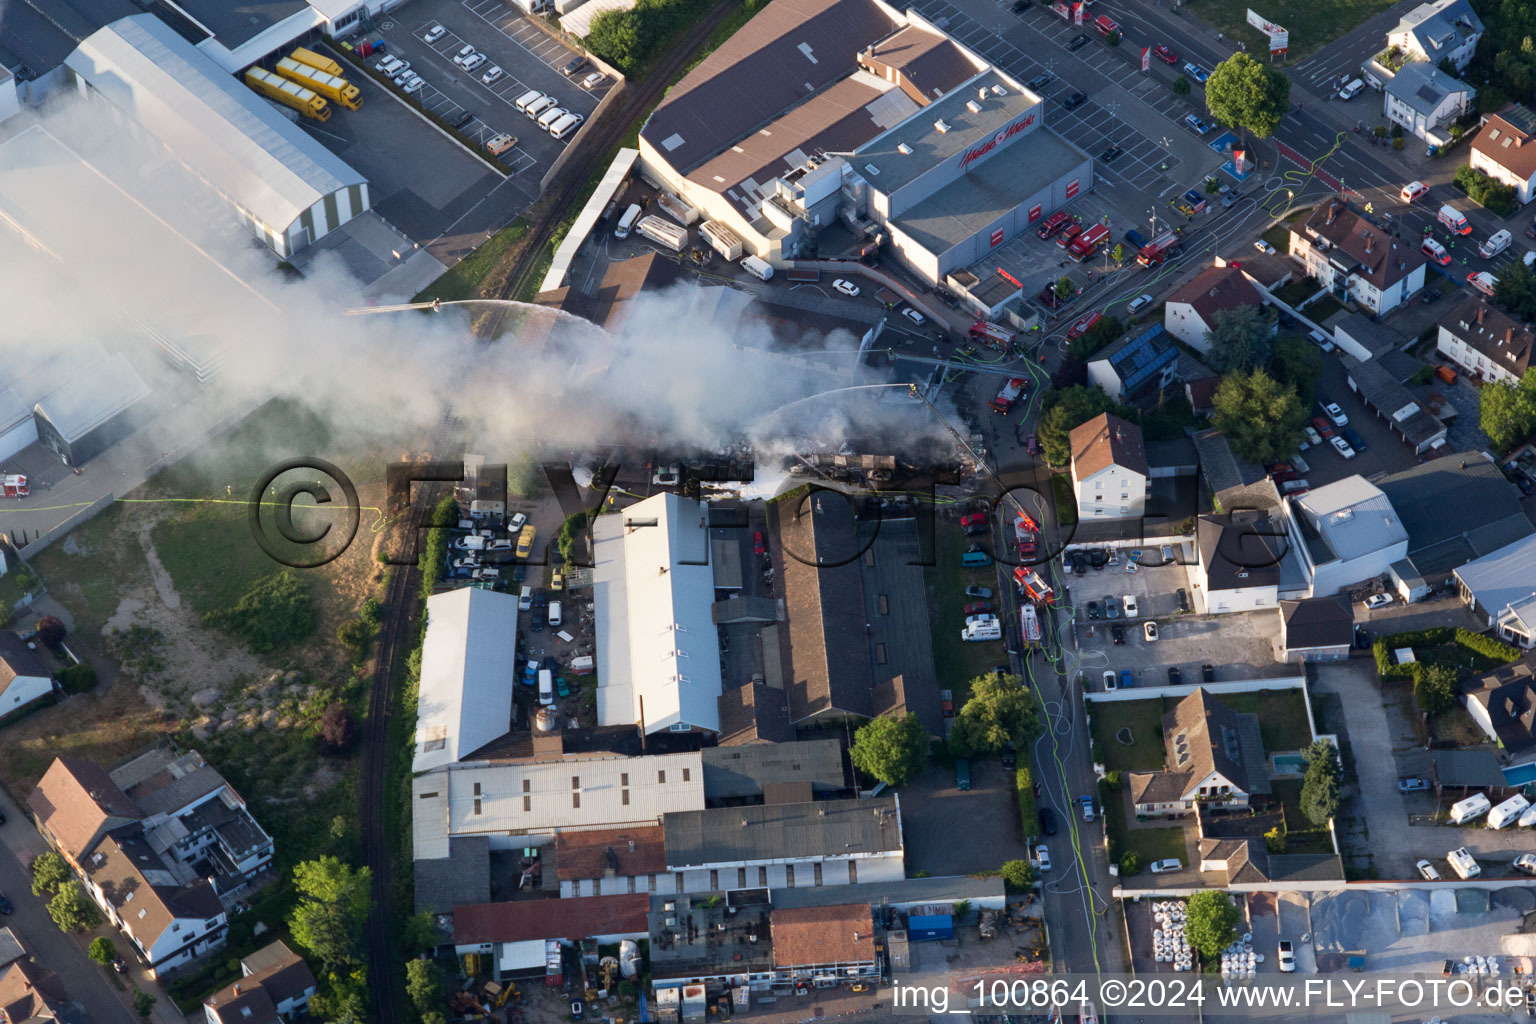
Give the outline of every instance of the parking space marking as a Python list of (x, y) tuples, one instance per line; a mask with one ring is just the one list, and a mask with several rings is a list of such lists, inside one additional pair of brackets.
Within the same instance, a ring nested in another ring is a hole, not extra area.
[[(491, 9), (499, 13), (501, 17), (491, 18), (485, 12), (486, 4), (463, 0), (464, 7), (510, 41), (550, 68), (558, 70), (565, 61), (551, 60), (546, 56), (552, 46), (560, 57), (571, 51), (537, 30), (523, 25), (520, 19), (499, 3), (492, 5)], [(521, 33), (515, 34), (505, 26), (508, 21), (522, 30), (531, 31), (540, 36), (543, 42), (532, 46), (524, 39)]]

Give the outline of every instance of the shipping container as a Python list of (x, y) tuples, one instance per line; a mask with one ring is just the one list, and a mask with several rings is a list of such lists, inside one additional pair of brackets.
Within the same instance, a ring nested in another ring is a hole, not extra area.
[(728, 228), (716, 221), (707, 221), (700, 227), (700, 235), (712, 248), (727, 260), (734, 261), (742, 257), (744, 249), (741, 239)]
[(645, 237), (676, 252), (680, 252), (687, 246), (688, 234), (687, 229), (677, 225), (663, 218), (652, 215), (643, 218), (637, 223), (636, 230)]
[(951, 941), (954, 937), (953, 917), (949, 915), (911, 915), (908, 920), (908, 941)]

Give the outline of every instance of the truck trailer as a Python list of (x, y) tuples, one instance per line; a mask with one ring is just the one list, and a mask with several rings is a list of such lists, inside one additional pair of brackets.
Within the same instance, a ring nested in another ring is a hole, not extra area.
[(361, 109), (362, 101), (359, 89), (340, 77), (290, 58), (283, 58), (278, 61), (276, 69), (279, 75), (351, 110)]
[(653, 215), (644, 217), (636, 224), (636, 230), (645, 237), (676, 252), (680, 252), (686, 247), (688, 236), (687, 229), (659, 217)]
[(322, 123), (329, 120), (331, 111), (327, 101), (312, 90), (259, 67), (250, 67), (245, 73), (244, 80), (249, 87), (265, 96), (297, 111), (304, 116)]
[(336, 61), (307, 48), (299, 47), (290, 53), (289, 58), (295, 61), (337, 77), (344, 77), (344, 68)]
[(700, 234), (713, 249), (729, 261), (735, 261), (743, 255), (744, 247), (740, 238), (728, 228), (716, 221), (707, 221), (700, 227)]

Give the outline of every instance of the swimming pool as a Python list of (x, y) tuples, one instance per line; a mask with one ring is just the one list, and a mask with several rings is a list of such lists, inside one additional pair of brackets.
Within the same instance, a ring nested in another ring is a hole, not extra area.
[(1522, 764), (1503, 768), (1502, 770), (1507, 782), (1514, 786), (1526, 785), (1536, 781), (1536, 762), (1529, 762)]
[[(1304, 776), (1306, 766), (1304, 757), (1299, 754), (1277, 754), (1272, 757), (1272, 775), (1277, 776)], [(1536, 771), (1536, 763), (1531, 766)]]

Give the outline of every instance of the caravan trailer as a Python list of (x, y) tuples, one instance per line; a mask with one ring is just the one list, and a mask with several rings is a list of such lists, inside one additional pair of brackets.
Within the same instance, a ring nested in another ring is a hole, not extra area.
[(1495, 807), (1490, 811), (1486, 827), (1495, 830), (1501, 829), (1518, 820), (1521, 816), (1532, 804), (1522, 795), (1517, 794)]
[(1476, 794), (1453, 805), (1450, 810), (1450, 820), (1455, 824), (1463, 824), (1489, 812), (1492, 806), (1486, 794)]

